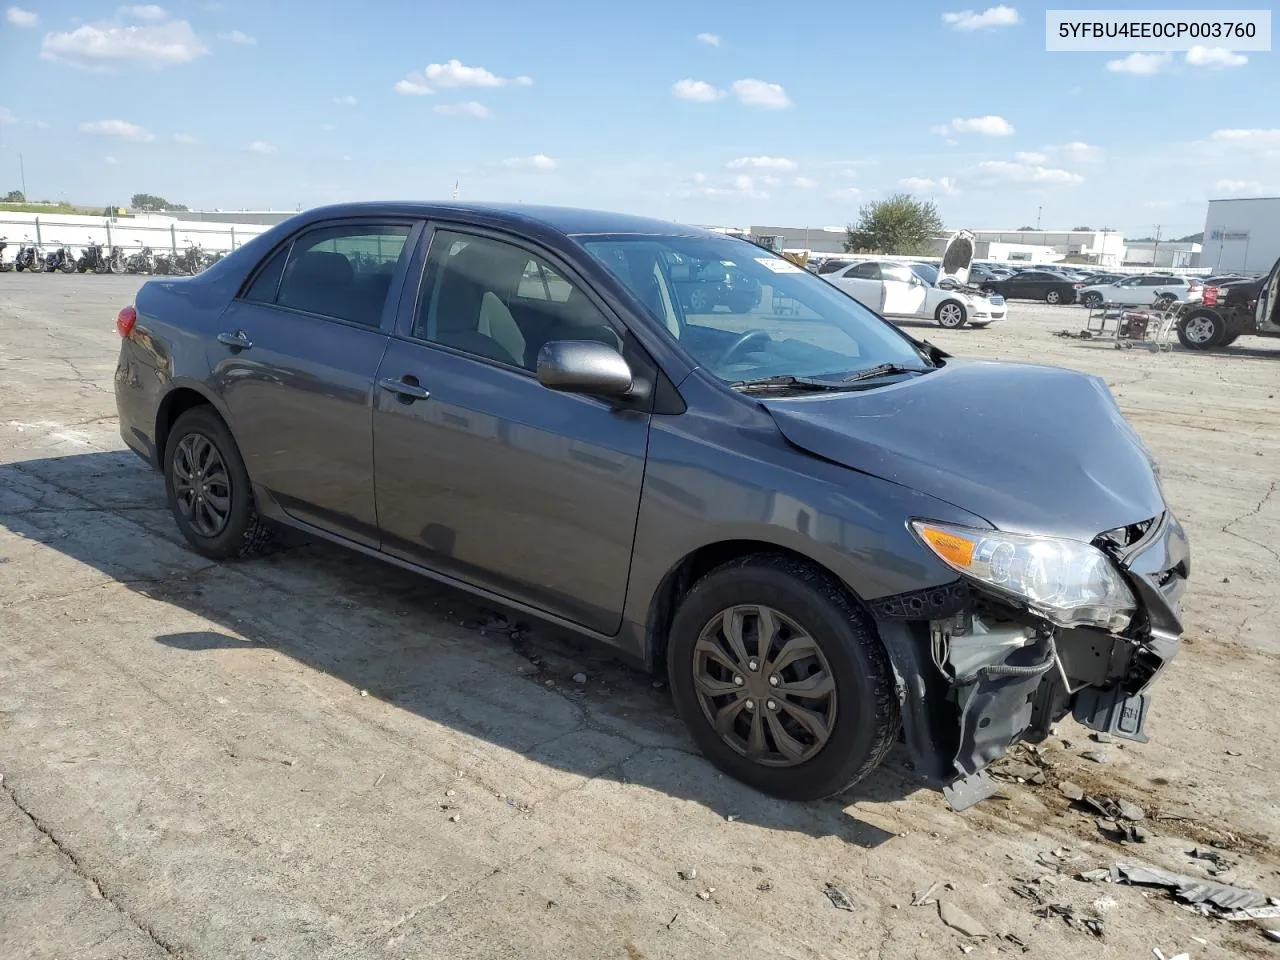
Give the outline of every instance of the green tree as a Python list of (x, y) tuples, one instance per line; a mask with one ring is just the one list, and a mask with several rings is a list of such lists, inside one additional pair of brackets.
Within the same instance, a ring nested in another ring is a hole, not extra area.
[(13, 190), (8, 192), (4, 199), (4, 202), (15, 203), (22, 203), (26, 202), (25, 194), (20, 190)]
[(926, 252), (930, 242), (945, 233), (945, 227), (934, 202), (915, 199), (910, 194), (900, 193), (880, 201), (874, 201), (860, 207), (858, 224), (848, 226), (845, 247), (848, 252), (874, 252), (897, 255), (908, 255)]
[(1089, 226), (1077, 226), (1072, 228), (1072, 231), (1091, 231), (1094, 229)]
[(188, 207), (182, 204), (171, 203), (164, 198), (146, 193), (139, 193), (132, 196), (130, 205), (132, 209), (142, 211), (186, 211)]

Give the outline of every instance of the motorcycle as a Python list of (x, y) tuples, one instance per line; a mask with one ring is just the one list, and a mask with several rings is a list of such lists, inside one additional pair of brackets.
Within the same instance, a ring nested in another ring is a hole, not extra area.
[(44, 257), (46, 271), (50, 272), (59, 271), (70, 274), (76, 271), (76, 260), (69, 247), (60, 247)]
[(169, 255), (163, 254), (155, 254), (153, 262), (153, 267), (152, 272), (156, 275), (170, 275), (175, 272), (173, 268), (172, 259)]
[(35, 273), (43, 272), (45, 268), (45, 261), (34, 246), (24, 246), (19, 248), (15, 257), (14, 266), (15, 270), (19, 272), (27, 271)]
[(191, 275), (197, 274), (204, 269), (203, 250), (197, 245), (189, 245), (174, 261), (174, 271)]
[(0, 272), (8, 272), (13, 269), (13, 265), (4, 259), (4, 252), (8, 245), (5, 238), (0, 238)]
[(120, 274), (125, 272), (125, 258), (123, 250), (120, 246), (112, 246), (106, 260), (107, 273)]
[(91, 239), (77, 263), (76, 268), (78, 272), (83, 273), (91, 270), (96, 274), (102, 274), (108, 272), (107, 258), (104, 254), (102, 245)]
[(129, 256), (125, 262), (124, 267), (125, 272), (133, 274), (151, 274), (155, 272), (154, 254), (151, 247), (143, 247), (140, 251)]

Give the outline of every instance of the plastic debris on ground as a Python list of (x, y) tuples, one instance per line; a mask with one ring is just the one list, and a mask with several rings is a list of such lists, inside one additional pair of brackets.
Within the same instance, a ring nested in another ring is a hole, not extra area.
[(1261, 893), (1174, 872), (1150, 865), (1118, 863), (1109, 870), (1106, 879), (1114, 883), (1127, 883), (1132, 885), (1162, 887), (1172, 891), (1176, 898), (1199, 912), (1222, 919), (1233, 920), (1280, 918), (1280, 906), (1269, 905), (1268, 897)]

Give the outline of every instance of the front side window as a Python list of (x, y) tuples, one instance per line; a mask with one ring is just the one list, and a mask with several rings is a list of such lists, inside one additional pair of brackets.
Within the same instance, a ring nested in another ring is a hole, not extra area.
[[(727, 237), (675, 236), (580, 237), (581, 246), (613, 273), (699, 364), (723, 380), (733, 383), (763, 377), (836, 378), (886, 362), (917, 368), (929, 365), (908, 338), (837, 287), (788, 261), (745, 241)], [(758, 294), (747, 310), (731, 302), (716, 303), (710, 310), (687, 310), (668, 265), (681, 261), (718, 263), (734, 275), (736, 284), (758, 287)]]
[(866, 262), (856, 265), (847, 272), (846, 276), (854, 278), (877, 280), (881, 279), (881, 273), (880, 264), (875, 262)]
[(280, 306), (371, 327), (379, 326), (393, 276), (411, 229), (408, 225), (354, 225), (326, 227), (307, 232), (295, 240), (274, 301)]
[(910, 283), (917, 278), (911, 269), (905, 266), (898, 264), (881, 264), (881, 275), (883, 279), (905, 283)]
[(581, 288), (567, 280), (546, 261), (513, 244), (491, 238), (474, 236), (441, 230), (432, 237), (421, 296), (411, 334), (420, 339), (492, 361), (535, 371), (540, 346), (554, 340), (595, 340), (620, 349), (623, 340)]

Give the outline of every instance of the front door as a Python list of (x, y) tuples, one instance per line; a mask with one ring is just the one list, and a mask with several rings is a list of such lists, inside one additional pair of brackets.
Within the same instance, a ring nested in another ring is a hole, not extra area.
[(1261, 286), (1255, 308), (1256, 327), (1262, 331), (1280, 331), (1280, 262), (1278, 260)]
[(378, 540), (373, 483), (372, 391), (376, 372), (387, 345), (398, 299), (389, 294), (402, 286), (404, 251), (415, 228), (411, 222), (345, 222), (340, 226), (317, 226), (290, 240), (267, 257), (244, 290), (224, 312), (209, 350), (215, 389), (221, 396), (253, 484), (266, 490), (290, 516), (374, 547)]
[(438, 230), (431, 240), (417, 304), (406, 304), (379, 372), (374, 418), (376, 492), (384, 551), (609, 635), (620, 627), (645, 465), (649, 415), (588, 397), (558, 393), (543, 387), (534, 375), (538, 350), (547, 341), (594, 339), (621, 347), (620, 330), (562, 265), (514, 243), (494, 237)]
[(880, 263), (873, 261), (867, 261), (844, 268), (836, 276), (826, 278), (853, 297), (866, 307), (878, 313), (882, 311), (884, 299), (884, 291), (880, 276)]
[(917, 316), (923, 314), (927, 293), (927, 287), (908, 266), (898, 264), (881, 263), (882, 280), (884, 287), (884, 304), (882, 313), (887, 316)]

